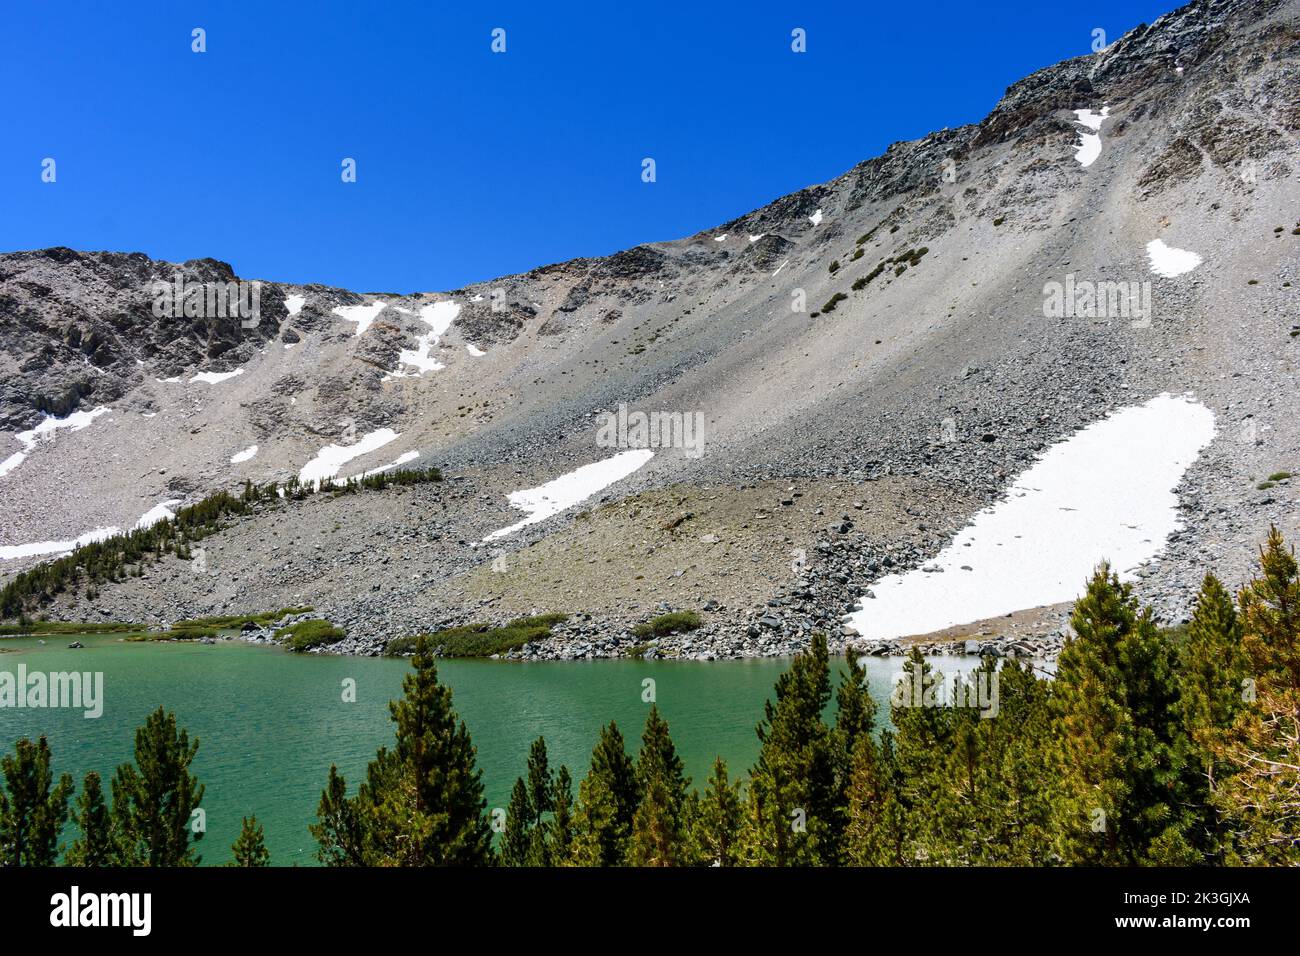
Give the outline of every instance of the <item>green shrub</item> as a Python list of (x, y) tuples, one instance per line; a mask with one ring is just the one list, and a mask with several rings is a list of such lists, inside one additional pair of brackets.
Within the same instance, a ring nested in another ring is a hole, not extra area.
[(173, 624), (173, 628), (196, 627), (208, 627), (220, 629), (237, 629), (250, 622), (263, 626), (268, 626), (290, 615), (313, 612), (314, 608), (310, 606), (280, 608), (279, 610), (243, 615), (212, 616), (180, 620)]
[(834, 311), (838, 303), (848, 298), (847, 294), (837, 292), (827, 302), (822, 308), (821, 312), (828, 313)]
[(703, 622), (699, 615), (693, 611), (676, 611), (663, 614), (644, 622), (637, 624), (633, 629), (633, 633), (636, 637), (644, 639), (661, 637), (672, 634), (694, 630), (702, 626)]
[[(550, 637), (552, 626), (567, 620), (568, 615), (563, 613), (550, 613), (513, 620), (498, 628), (485, 623), (467, 624), (428, 634), (431, 645), (437, 655), (442, 657), (479, 658), (507, 653), (529, 643)], [(416, 637), (400, 637), (388, 641), (383, 652), (387, 656), (401, 656), (414, 650)]]
[(291, 651), (300, 652), (316, 647), (337, 643), (346, 637), (345, 631), (325, 620), (313, 619), (299, 622), (277, 630), (274, 635), (275, 639), (286, 642)]
[(1284, 471), (1280, 471), (1269, 475), (1267, 480), (1273, 482), (1286, 480), (1292, 477), (1291, 473)]

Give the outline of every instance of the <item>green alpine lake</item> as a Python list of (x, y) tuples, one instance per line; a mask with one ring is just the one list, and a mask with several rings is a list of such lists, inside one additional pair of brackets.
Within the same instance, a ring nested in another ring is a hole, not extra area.
[[(353, 792), (378, 747), (394, 742), (387, 703), (400, 695), (408, 660), (289, 653), (279, 648), (231, 640), (209, 645), (187, 642), (126, 642), (111, 634), (0, 639), (0, 671), (103, 673), (103, 715), (94, 719), (73, 708), (0, 708), (5, 750), (21, 737), (48, 736), (56, 772), (71, 772), (78, 789), (87, 770), (98, 770), (107, 783), (118, 764), (132, 760), (135, 730), (159, 705), (176, 713), (179, 724), (202, 741), (192, 769), (207, 789), (202, 803), (208, 832), (198, 846), (205, 866), (227, 862), (243, 816), (255, 814), (263, 825), (273, 865), (317, 865), (309, 830), (331, 763), (337, 764)], [(453, 689), (455, 707), (469, 729), (483, 774), (489, 809), (506, 806), (514, 779), (524, 772), (530, 743), (540, 735), (546, 739), (552, 767), (567, 763), (576, 783), (583, 777), (600, 727), (614, 719), (634, 753), (647, 711), (648, 679), (689, 774), (697, 784), (705, 779), (716, 754), (725, 758), (734, 775), (741, 776), (759, 753), (755, 727), (788, 659), (705, 662), (610, 660), (523, 663), (491, 660), (440, 660), (439, 678)], [(867, 680), (878, 703), (886, 701), (902, 658), (866, 658)], [(947, 673), (971, 670), (974, 658), (944, 658), (939, 668)], [(355, 702), (345, 701), (350, 681), (355, 681)], [(66, 647), (74, 638), (86, 645), (79, 650)]]

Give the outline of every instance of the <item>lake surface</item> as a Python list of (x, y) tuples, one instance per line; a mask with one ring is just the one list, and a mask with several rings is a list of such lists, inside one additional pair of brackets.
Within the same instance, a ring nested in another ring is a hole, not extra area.
[[(91, 720), (75, 709), (0, 709), (0, 744), (9, 752), (18, 737), (48, 736), (57, 771), (72, 773), (79, 788), (86, 770), (98, 770), (107, 782), (117, 765), (132, 758), (135, 728), (159, 705), (175, 712), (179, 723), (202, 741), (193, 768), (206, 789), (207, 836), (198, 844), (206, 865), (227, 862), (243, 816), (255, 814), (264, 826), (273, 865), (316, 865), (309, 830), (331, 762), (338, 764), (353, 793), (377, 747), (394, 742), (387, 703), (398, 695), (410, 661), (288, 653), (278, 648), (225, 640), (213, 646), (194, 643), (127, 643), (112, 635), (81, 637), (85, 649), (67, 649), (71, 637), (4, 639), (0, 644), (0, 671), (95, 671), (104, 673), (103, 716)], [(510, 662), (485, 660), (440, 660), (439, 677), (453, 689), (455, 707), (469, 728), (484, 777), (489, 808), (507, 805), (513, 780), (524, 773), (529, 744), (544, 735), (553, 765), (568, 764), (576, 785), (583, 776), (600, 727), (613, 718), (634, 752), (649, 705), (642, 700), (643, 681), (650, 678), (688, 773), (698, 787), (704, 783), (715, 755), (724, 756), (734, 776), (748, 770), (758, 753), (755, 725), (788, 659), (705, 662), (624, 661)], [(867, 658), (868, 681), (878, 702), (886, 700), (902, 658)], [(969, 671), (974, 658), (935, 658), (935, 665), (946, 672)], [(356, 681), (356, 703), (343, 702), (343, 684), (348, 678)]]

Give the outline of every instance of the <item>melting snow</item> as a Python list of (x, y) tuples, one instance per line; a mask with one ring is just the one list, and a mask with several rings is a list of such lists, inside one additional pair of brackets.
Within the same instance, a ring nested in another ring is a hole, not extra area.
[(652, 458), (654, 453), (652, 449), (634, 449), (622, 452), (604, 460), (586, 465), (535, 488), (509, 493), (508, 500), (512, 506), (528, 513), (528, 517), (514, 524), (491, 533), (483, 541), (489, 541), (506, 536), (521, 528), (542, 521), (575, 505), (638, 470)]
[(430, 328), (429, 333), (417, 337), (417, 349), (403, 349), (399, 354), (399, 369), (388, 374), (393, 377), (404, 377), (408, 374), (401, 371), (400, 366), (411, 366), (418, 370), (413, 374), (417, 376), (429, 371), (436, 371), (445, 367), (431, 356), (432, 348), (438, 344), (441, 336), (445, 333), (459, 313), (460, 307), (457, 303), (450, 301), (443, 301), (420, 307), (420, 317)]
[(818, 226), (823, 220), (823, 211), (819, 208), (812, 216), (808, 217), (813, 226)]
[(385, 472), (417, 459), (420, 456), (418, 451), (413, 450), (404, 453), (388, 465), (382, 466), (362, 472), (359, 477), (367, 477)]
[(1191, 271), (1202, 263), (1202, 257), (1191, 251), (1169, 247), (1161, 239), (1156, 239), (1147, 244), (1146, 250), (1150, 261), (1150, 268), (1157, 275), (1168, 278), (1172, 278)]
[(487, 354), (481, 350), (471, 343), (466, 345), (466, 349), (471, 356), (481, 357)]
[(727, 240), (729, 234), (722, 234), (724, 235), (714, 237), (714, 242), (723, 242)]
[(1104, 105), (1099, 113), (1093, 111), (1089, 109), (1074, 109), (1077, 118), (1076, 122), (1088, 129), (1088, 133), (1080, 132), (1080, 142), (1076, 147), (1075, 159), (1085, 168), (1091, 165), (1101, 154), (1102, 146), (1099, 131), (1104, 120), (1108, 118), (1109, 107)]
[(191, 383), (200, 381), (210, 384), (216, 384), (244, 374), (243, 368), (228, 372), (202, 372), (195, 375), (190, 381)]
[(355, 306), (337, 307), (332, 310), (334, 314), (348, 321), (356, 323), (356, 336), (360, 336), (368, 329), (380, 312), (386, 308), (386, 303), (381, 300), (370, 304)]
[(290, 317), (295, 316), (299, 313), (305, 304), (306, 298), (300, 294), (294, 294), (286, 297), (284, 301), (287, 313)]
[(229, 459), (230, 463), (235, 464), (250, 460), (258, 453), (258, 445), (254, 444), (234, 455)]
[(47, 415), (45, 419), (32, 429), (17, 433), (15, 437), (24, 447), (23, 451), (14, 453), (0, 463), (0, 478), (16, 469), (37, 446), (39, 442), (53, 438), (55, 432), (62, 429), (78, 431), (88, 426), (97, 417), (110, 411), (108, 407), (101, 406), (91, 411), (82, 411), (74, 412), (62, 419)]
[(871, 586), (876, 598), (864, 600), (847, 621), (865, 638), (888, 638), (926, 633), (1019, 610), (1072, 600), (1080, 594), (1097, 564), (1107, 559), (1124, 580), (1133, 580), (1136, 567), (1155, 556), (1179, 524), (1175, 486), (1214, 435), (1214, 413), (1194, 400), (1164, 394), (1142, 405), (1125, 408), (1050, 447), (1013, 485), (1006, 499), (983, 511), (927, 566), (943, 572), (917, 570), (887, 576)]
[(101, 540), (119, 532), (118, 527), (106, 527), (93, 530), (71, 541), (51, 541), (9, 546), (0, 546), (0, 561), (54, 554), (66, 554), (79, 547)]
[(750, 234), (748, 237), (749, 242), (752, 243), (756, 242), (763, 238), (767, 234), (760, 234), (756, 235)]
[(345, 464), (385, 445), (399, 437), (391, 428), (380, 428), (363, 436), (353, 444), (345, 446), (331, 444), (321, 449), (318, 455), (305, 465), (299, 473), (300, 482), (317, 484), (324, 479), (333, 478)]
[(136, 523), (135, 528), (140, 529), (147, 528), (161, 521), (174, 518), (175, 514), (170, 510), (170, 506), (181, 503), (179, 499), (169, 499), (155, 506), (144, 514)]

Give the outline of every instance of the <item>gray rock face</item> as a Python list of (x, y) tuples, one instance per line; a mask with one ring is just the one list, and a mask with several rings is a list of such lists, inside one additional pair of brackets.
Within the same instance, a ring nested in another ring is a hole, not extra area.
[[(630, 627), (667, 607), (703, 611), (702, 629), (661, 639), (648, 653), (661, 658), (790, 654), (820, 629), (838, 646), (854, 638), (841, 621), (881, 576), (926, 565), (979, 508), (996, 501), (1047, 446), (1115, 410), (1165, 392), (1192, 392), (1216, 413), (1219, 435), (1177, 487), (1184, 524), (1136, 586), (1166, 620), (1181, 621), (1206, 570), (1239, 584), (1270, 521), (1300, 538), (1295, 479), (1263, 480), (1300, 469), (1296, 326), (1297, 204), (1297, 0), (1206, 0), (1138, 28), (1101, 52), (1056, 64), (1015, 83), (985, 120), (894, 146), (830, 182), (801, 190), (699, 235), (561, 263), (444, 293), (393, 294), (263, 282), (256, 324), (223, 317), (155, 318), (152, 283), (245, 281), (215, 259), (169, 264), (141, 255), (56, 249), (0, 254), (0, 456), (28, 452), (0, 481), (0, 546), (73, 540), (97, 528), (128, 528), (160, 501), (192, 502), (223, 487), (290, 478), (330, 445), (345, 449), (386, 429), (396, 436), (339, 466), (343, 478), (408, 456), (444, 468), (445, 483), (332, 501), (287, 502), (273, 513), (238, 520), (206, 542), (207, 572), (167, 560), (88, 599), (66, 596), (44, 611), (56, 617), (162, 620), (308, 604), (350, 631), (334, 651), (375, 654), (389, 637), (479, 620), (498, 623), (537, 609), (575, 615), (553, 639), (514, 652), (522, 656), (616, 656), (639, 644)], [(595, 413), (619, 407), (702, 416), (702, 448), (657, 447), (649, 465), (577, 507), (491, 543), (484, 536), (521, 518), (505, 497), (622, 450), (599, 443)], [(1046, 289), (1067, 279), (1149, 283), (1151, 314), (1046, 316)], [(770, 498), (718, 528), (681, 519), (672, 490), (725, 504), (747, 489), (772, 487)], [(1151, 272), (1145, 248), (1155, 238), (1203, 257), (1197, 269), (1170, 279)], [(1085, 169), (1076, 159), (1077, 110), (1107, 108), (1099, 158)], [(57, 430), (28, 449), (16, 436), (47, 418), (110, 408), (81, 430)], [(995, 636), (1002, 653), (1047, 654), (1063, 640), (1056, 624), (1042, 635)], [(625, 502), (645, 519), (602, 537), (602, 514)], [(459, 311), (436, 336), (423, 310), (452, 301)], [(30, 559), (0, 561), (3, 577), (32, 564)], [(369, 306), (368, 324), (334, 311)], [(869, 653), (902, 653), (889, 642)]]

